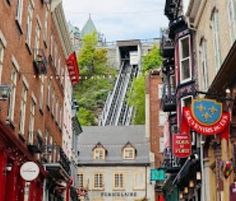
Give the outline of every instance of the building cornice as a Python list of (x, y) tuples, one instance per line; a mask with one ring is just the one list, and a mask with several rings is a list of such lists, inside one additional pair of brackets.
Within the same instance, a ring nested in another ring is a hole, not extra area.
[(221, 66), (221, 67), (210, 86), (208, 92), (213, 93), (224, 93), (225, 89), (231, 86), (236, 83), (235, 78), (236, 70), (235, 66), (236, 60), (236, 40), (230, 50)]
[(73, 53), (73, 47), (71, 43), (68, 29), (67, 24), (64, 13), (62, 5), (62, 3), (60, 3), (56, 5), (58, 6), (56, 7), (55, 7), (52, 13), (53, 20), (57, 29), (57, 30), (59, 34), (59, 38), (60, 38), (65, 57), (67, 58), (70, 54), (72, 51)]

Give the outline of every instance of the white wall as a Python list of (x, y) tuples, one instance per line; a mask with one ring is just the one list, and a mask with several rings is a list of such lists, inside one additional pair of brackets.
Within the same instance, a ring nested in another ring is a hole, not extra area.
[[(78, 167), (77, 172), (84, 175), (84, 187), (88, 187), (89, 191), (88, 192), (88, 196), (90, 201), (115, 201), (113, 200), (122, 201), (132, 201), (143, 198), (147, 195), (148, 200), (154, 200), (154, 185), (150, 184), (150, 167), (128, 166), (130, 167), (123, 166), (119, 166), (101, 167), (97, 166), (95, 167)], [(113, 181), (114, 173), (124, 173), (124, 189), (120, 190), (115, 190), (113, 187)], [(95, 190), (93, 186), (94, 184), (94, 173), (102, 173), (104, 176), (104, 188), (101, 190)], [(136, 196), (115, 196), (111, 193), (126, 193), (136, 193)], [(136, 174), (141, 175), (141, 177), (139, 177), (139, 181), (135, 182)], [(110, 196), (106, 195), (104, 196), (105, 192), (110, 194)]]
[(71, 158), (72, 142), (72, 133), (73, 135), (72, 128), (72, 111), (71, 107), (72, 99), (72, 86), (68, 73), (67, 69), (65, 72), (65, 85), (64, 92), (65, 96), (64, 99), (63, 118), (63, 130), (62, 143), (62, 147), (64, 151), (69, 159)]

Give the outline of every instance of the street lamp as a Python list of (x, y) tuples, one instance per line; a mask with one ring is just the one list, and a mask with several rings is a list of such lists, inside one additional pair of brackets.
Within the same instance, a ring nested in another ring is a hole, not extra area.
[(188, 194), (189, 190), (188, 191), (188, 187), (184, 187), (184, 194)]
[(196, 172), (196, 178), (199, 182), (201, 179), (201, 172), (197, 171), (199, 172)]
[(194, 182), (195, 181), (191, 180), (189, 182), (189, 187), (192, 188), (194, 187)]

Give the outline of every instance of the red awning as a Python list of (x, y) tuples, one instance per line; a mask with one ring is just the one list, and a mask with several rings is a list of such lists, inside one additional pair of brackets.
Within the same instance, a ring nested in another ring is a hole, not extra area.
[(72, 83), (72, 85), (74, 85), (78, 83), (79, 81), (79, 69), (76, 56), (75, 52), (71, 53), (66, 61), (67, 65), (70, 78), (70, 79)]

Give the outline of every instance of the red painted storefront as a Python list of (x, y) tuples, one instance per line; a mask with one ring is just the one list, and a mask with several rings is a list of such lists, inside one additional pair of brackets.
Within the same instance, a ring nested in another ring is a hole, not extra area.
[(4, 123), (0, 121), (0, 173), (1, 171), (0, 178), (0, 201), (24, 201), (24, 197), (28, 194), (28, 201), (41, 201), (43, 193), (43, 181), (45, 176), (45, 172), (43, 170), (42, 166), (38, 165), (41, 169), (40, 176), (39, 174), (38, 178), (31, 182), (26, 182), (21, 178), (20, 173), (20, 168), (23, 163), (27, 161), (31, 161), (34, 160), (23, 143), (19, 141), (15, 135), (8, 126)]

